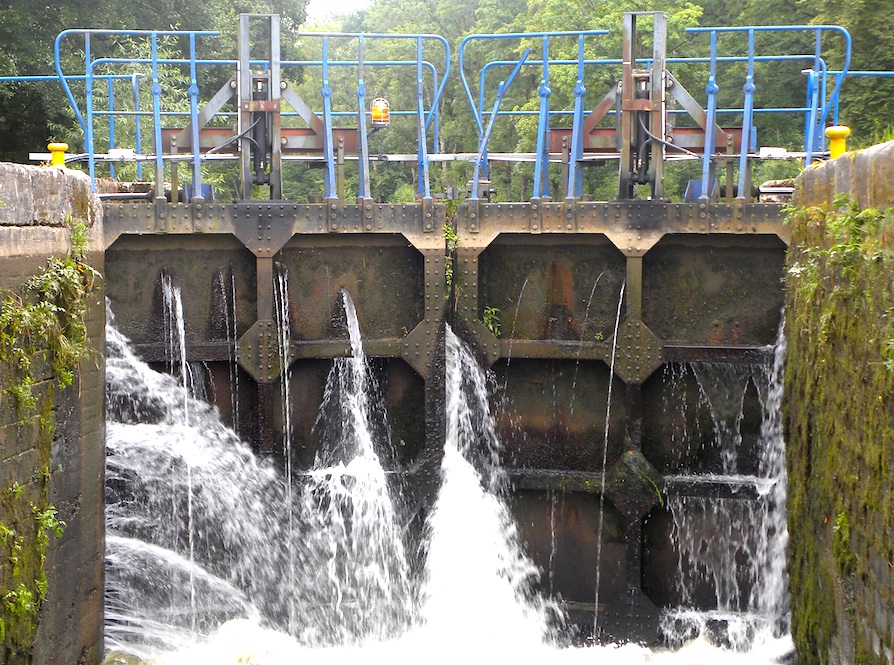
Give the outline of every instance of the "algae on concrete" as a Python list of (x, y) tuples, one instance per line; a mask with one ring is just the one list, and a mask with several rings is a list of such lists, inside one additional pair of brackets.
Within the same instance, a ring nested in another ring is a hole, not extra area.
[(890, 535), (894, 520), (892, 471), (894, 464), (894, 212), (860, 208), (845, 197), (837, 197), (830, 210), (828, 205), (794, 208), (789, 215), (793, 233), (787, 268), (787, 332), (789, 341), (785, 379), (785, 418), (789, 480), (788, 511), (793, 634), (800, 663), (890, 663), (894, 646), (894, 541)]

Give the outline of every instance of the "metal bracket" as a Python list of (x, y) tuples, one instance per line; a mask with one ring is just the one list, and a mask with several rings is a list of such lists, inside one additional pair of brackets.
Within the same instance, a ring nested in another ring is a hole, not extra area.
[(536, 201), (531, 201), (530, 208), (529, 229), (531, 234), (540, 234), (542, 230), (542, 224), (543, 218), (542, 207), (540, 203)]
[(284, 363), (287, 367), (291, 362), (291, 357), (284, 359), (280, 359), (277, 331), (274, 321), (268, 320), (254, 322), (256, 323), (239, 339), (237, 346), (237, 357), (239, 365), (259, 383), (272, 383), (281, 375)]
[(278, 113), (280, 110), (280, 100), (277, 99), (273, 100), (256, 100), (243, 102), (242, 109), (250, 112), (265, 112)]
[(625, 321), (619, 326), (615, 362), (615, 370), (617, 374), (626, 384), (643, 384), (649, 376), (663, 364), (663, 348), (661, 342), (642, 321)]
[(235, 236), (258, 258), (267, 257), (273, 257), (286, 243), (292, 237), (294, 230), (295, 206), (283, 204), (236, 204), (234, 211), (233, 227)]

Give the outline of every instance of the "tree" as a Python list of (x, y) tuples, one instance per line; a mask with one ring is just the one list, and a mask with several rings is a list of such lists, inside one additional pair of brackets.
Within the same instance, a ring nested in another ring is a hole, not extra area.
[[(894, 36), (889, 28), (894, 20), (894, 4), (888, 0), (856, 0), (846, 3), (834, 2), (830, 0), (812, 0), (811, 4), (817, 8), (816, 23), (841, 25), (848, 30), (853, 41), (850, 70), (894, 70)], [(856, 137), (868, 143), (868, 138), (890, 129), (894, 124), (894, 79), (866, 78), (858, 79), (852, 78), (847, 80), (842, 89), (842, 96), (840, 122), (851, 127)], [(833, 66), (840, 69), (843, 58), (843, 50), (840, 43), (830, 44), (830, 50), (838, 56)]]
[[(105, 0), (87, 3), (76, 0), (58, 0), (52, 3), (42, 0), (6, 0), (0, 7), (0, 76), (54, 75), (53, 44), (57, 34), (69, 28), (219, 30), (222, 37), (206, 46), (209, 57), (234, 57), (237, 29), (236, 17), (241, 12), (282, 14), (284, 21), (284, 33), (286, 37), (304, 21), (306, 0), (199, 0), (189, 3), (172, 0)], [(44, 150), (47, 140), (56, 138), (73, 140), (77, 134), (67, 100), (58, 85), (51, 83), (1, 83), (0, 88), (0, 160), (27, 161), (27, 152)], [(286, 45), (294, 40), (284, 39)]]

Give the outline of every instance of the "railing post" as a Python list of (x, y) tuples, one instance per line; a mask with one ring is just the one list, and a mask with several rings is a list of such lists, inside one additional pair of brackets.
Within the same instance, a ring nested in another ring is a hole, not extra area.
[(158, 67), (158, 34), (153, 32), (151, 36), (151, 60), (152, 82), (151, 92), (153, 103), (154, 143), (156, 168), (155, 179), (155, 188), (156, 200), (164, 198), (164, 171), (161, 112), (161, 90)]
[[(114, 94), (114, 79), (110, 77), (107, 81), (109, 121), (109, 150), (111, 151), (115, 146)], [(109, 177), (114, 179), (115, 175), (115, 168), (114, 163), (110, 163), (109, 168)]]
[(708, 106), (706, 119), (702, 177), (700, 200), (706, 201), (710, 199), (713, 193), (711, 190), (714, 172), (713, 154), (715, 150), (716, 96), (719, 88), (716, 82), (717, 50), (717, 32), (712, 30), (710, 34), (710, 65), (709, 78), (706, 87), (706, 91), (708, 98)]
[(416, 60), (417, 68), (417, 156), (418, 182), (418, 196), (425, 200), (431, 200), (429, 176), (429, 161), (427, 147), (423, 93), (422, 42), (421, 35), (417, 40), (417, 56)]
[(322, 44), (322, 81), (321, 94), (323, 102), (323, 122), (324, 126), (323, 139), (324, 160), (325, 164), (324, 171), (324, 197), (328, 201), (337, 202), (336, 169), (334, 161), (332, 114), (331, 101), (332, 91), (329, 85), (329, 69), (328, 56), (329, 38), (324, 36)]
[(753, 107), (755, 87), (754, 82), (754, 30), (748, 30), (748, 56), (746, 82), (743, 87), (744, 95), (744, 105), (742, 135), (740, 151), (739, 168), (738, 191), (736, 198), (739, 201), (751, 201), (749, 170), (750, 168), (748, 156), (750, 145), (750, 139), (753, 123)]
[(574, 106), (571, 144), (569, 148), (569, 155), (567, 171), (566, 194), (566, 200), (580, 199), (582, 192), (582, 170), (580, 161), (583, 155), (583, 106), (586, 89), (584, 82), (584, 35), (578, 35), (578, 70), (576, 83), (574, 91)]
[(368, 136), (366, 122), (366, 115), (365, 98), (366, 94), (364, 61), (365, 57), (365, 37), (361, 34), (358, 38), (358, 85), (356, 90), (357, 100), (357, 117), (359, 137), (359, 157), (358, 161), (359, 177), (358, 201), (362, 203), (371, 199), (370, 185)]
[[(190, 85), (189, 89), (190, 105), (190, 116), (193, 183), (192, 201), (196, 203), (205, 202), (202, 190), (201, 173), (200, 138), (200, 130), (198, 122), (198, 97), (199, 91), (197, 82), (196, 59), (196, 34), (190, 33)], [(177, 169), (176, 162), (171, 169)]]
[(543, 198), (549, 198), (548, 186), (549, 182), (549, 99), (551, 95), (549, 84), (549, 57), (548, 36), (542, 36), (542, 76), (538, 92), (540, 99), (537, 142), (535, 161), (534, 184), (534, 194), (531, 201), (538, 201)]

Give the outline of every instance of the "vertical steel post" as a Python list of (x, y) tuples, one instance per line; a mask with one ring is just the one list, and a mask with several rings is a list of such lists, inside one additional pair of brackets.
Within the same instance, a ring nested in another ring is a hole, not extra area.
[(703, 161), (702, 168), (702, 176), (701, 193), (699, 199), (705, 201), (712, 197), (711, 187), (713, 183), (714, 167), (713, 154), (715, 150), (715, 141), (716, 111), (717, 105), (716, 96), (719, 88), (716, 82), (717, 54), (717, 32), (713, 30), (710, 33), (710, 54), (709, 77), (706, 87), (706, 91), (708, 98)]
[[(135, 150), (138, 155), (142, 153), (141, 130), (140, 100), (139, 79), (141, 75), (137, 73), (133, 73), (131, 79), (131, 88), (133, 96), (135, 116)], [(136, 169), (137, 173), (137, 180), (142, 180), (142, 161), (138, 160)]]
[(417, 142), (418, 196), (425, 200), (431, 200), (429, 173), (429, 161), (427, 147), (423, 93), (423, 42), (422, 37), (417, 37), (417, 52), (416, 56), (417, 76)]
[(666, 77), (667, 15), (662, 12), (656, 12), (652, 14), (653, 20), (653, 56), (650, 74), (650, 96), (651, 106), (649, 131), (661, 140), (651, 140), (651, 167), (652, 195), (654, 199), (664, 199), (664, 179), (665, 145), (662, 141), (666, 140), (667, 113), (666, 94)]
[(632, 198), (634, 185), (633, 178), (635, 155), (633, 148), (633, 142), (636, 134), (635, 127), (635, 113), (632, 109), (631, 103), (635, 96), (635, 85), (633, 71), (635, 64), (636, 18), (633, 13), (625, 13), (623, 17), (622, 66), (622, 73), (620, 103), (620, 146), (618, 198), (624, 200)]
[(237, 69), (238, 113), (237, 133), (240, 137), (239, 144), (239, 155), (241, 190), (241, 200), (251, 200), (252, 190), (251, 153), (251, 138), (248, 134), (251, 123), (250, 101), (252, 97), (252, 76), (250, 62), (250, 49), (249, 16), (245, 14), (239, 14), (239, 31), (238, 46), (239, 56)]
[[(197, 82), (196, 59), (196, 35), (191, 32), (189, 41), (190, 51), (190, 84), (189, 88), (192, 166), (192, 202), (199, 203), (205, 202), (202, 190), (200, 144), (200, 130), (198, 122), (198, 97), (199, 91)], [(176, 161), (171, 168), (176, 169)]]
[(755, 49), (754, 42), (755, 30), (748, 30), (748, 55), (746, 81), (743, 87), (744, 93), (744, 105), (742, 135), (740, 151), (739, 168), (738, 191), (736, 198), (739, 201), (747, 201), (751, 199), (750, 192), (749, 163), (748, 156), (750, 144), (750, 136), (753, 124), (753, 110), (755, 86), (754, 81), (754, 55)]
[(95, 159), (93, 121), (93, 72), (91, 58), (91, 46), (90, 33), (85, 33), (85, 92), (86, 120), (84, 124), (85, 136), (85, 147), (88, 154), (88, 172), (91, 183), (91, 187), (95, 192)]
[(365, 82), (365, 36), (361, 34), (358, 38), (358, 83), (356, 91), (357, 99), (357, 118), (359, 138), (358, 175), (359, 185), (358, 202), (363, 203), (371, 200), (370, 185), (370, 172), (369, 155), (365, 100), (366, 93)]
[(268, 15), (269, 29), (269, 77), (268, 98), (271, 103), (270, 110), (264, 112), (269, 115), (268, 136), (270, 152), (269, 169), (270, 200), (282, 200), (282, 152), (281, 129), (281, 54), (280, 33), (281, 23), (279, 14)]
[(324, 197), (328, 200), (334, 202), (338, 201), (336, 181), (336, 169), (334, 161), (333, 131), (331, 101), (332, 91), (329, 85), (329, 68), (328, 57), (329, 37), (324, 37), (322, 41), (322, 79), (321, 94), (323, 101), (323, 119), (324, 129), (323, 134), (324, 166)]
[[(109, 128), (109, 150), (111, 151), (115, 146), (114, 95), (114, 87), (113, 85), (114, 79), (110, 77), (107, 82), (108, 94)], [(115, 178), (115, 168), (114, 163), (110, 163), (109, 168), (109, 174), (111, 178)]]
[(153, 105), (154, 143), (156, 168), (155, 179), (155, 188), (156, 200), (164, 198), (164, 170), (160, 97), (162, 92), (159, 80), (158, 63), (158, 52), (157, 33), (151, 33), (151, 60), (152, 82), (151, 90)]
[(538, 201), (542, 198), (549, 198), (548, 186), (549, 176), (548, 170), (549, 166), (549, 99), (551, 92), (549, 85), (549, 55), (548, 36), (542, 36), (542, 76), (538, 92), (540, 99), (537, 142), (535, 161), (534, 184), (534, 194), (531, 201)]
[(580, 161), (583, 155), (583, 107), (586, 90), (584, 83), (584, 35), (578, 35), (578, 67), (577, 78), (574, 93), (574, 105), (571, 144), (569, 148), (569, 157), (567, 167), (566, 200), (575, 200), (580, 198), (582, 193), (582, 170)]

